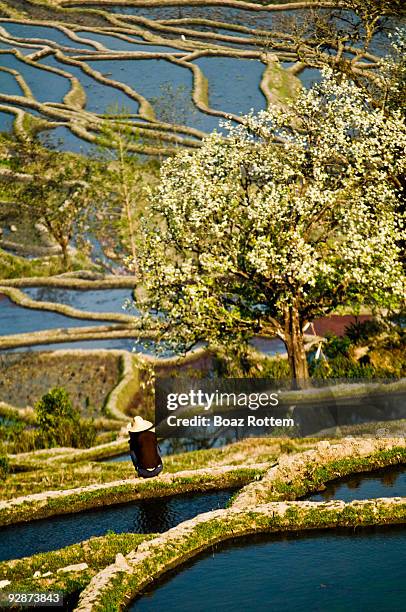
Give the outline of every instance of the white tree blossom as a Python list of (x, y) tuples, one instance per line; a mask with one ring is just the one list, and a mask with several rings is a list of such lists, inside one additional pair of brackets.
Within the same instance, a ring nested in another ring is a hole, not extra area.
[(348, 81), (338, 82), (326, 71), (322, 83), (303, 93), (285, 109), (273, 108), (245, 117), (245, 126), (228, 127), (228, 137), (214, 133), (205, 140), (201, 149), (193, 152), (183, 151), (163, 164), (160, 187), (153, 200), (152, 210), (145, 222), (145, 234), (139, 258), (142, 290), (138, 292), (137, 306), (143, 312), (146, 326), (161, 312), (162, 339), (179, 350), (189, 348), (201, 340), (213, 345), (244, 342), (255, 333), (278, 335), (286, 344), (293, 378), (306, 379), (308, 375), (303, 336), (304, 325), (318, 316), (331, 312), (339, 305), (388, 307), (401, 301), (404, 287), (398, 247), (403, 231), (402, 218), (398, 211), (399, 187), (397, 179), (405, 169), (406, 130), (403, 117), (395, 112), (389, 116), (370, 108), (364, 93)]

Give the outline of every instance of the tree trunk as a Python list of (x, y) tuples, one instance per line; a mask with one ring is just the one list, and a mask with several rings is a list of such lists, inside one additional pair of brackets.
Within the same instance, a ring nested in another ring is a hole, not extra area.
[(69, 241), (62, 240), (60, 243), (61, 248), (62, 252), (62, 258), (63, 268), (66, 272), (68, 269), (69, 271), (70, 261), (68, 250)]
[(307, 360), (304, 345), (304, 337), (297, 307), (294, 305), (286, 308), (284, 319), (284, 327), (285, 343), (287, 350), (291, 374), (294, 383), (297, 388), (305, 388), (309, 386), (309, 374)]

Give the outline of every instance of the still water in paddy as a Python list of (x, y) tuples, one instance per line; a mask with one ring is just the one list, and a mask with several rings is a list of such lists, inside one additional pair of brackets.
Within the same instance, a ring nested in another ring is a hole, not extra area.
[(40, 520), (25, 524), (11, 526), (0, 529), (0, 561), (13, 558), (18, 558), (61, 548), (87, 539), (91, 537), (105, 535), (109, 530), (118, 533), (154, 533), (163, 532), (199, 514), (225, 506), (235, 489), (227, 490), (175, 496), (166, 498), (136, 501), (120, 505), (73, 514)]
[[(24, 293), (33, 299), (39, 301), (44, 302), (60, 303), (74, 307), (81, 310), (93, 312), (104, 312), (125, 313), (124, 303), (131, 300), (131, 289), (85, 290), (47, 287), (24, 288)], [(134, 310), (130, 310), (127, 314), (135, 314)]]
[(233, 612), (237, 609), (246, 612), (295, 612), (299, 610), (309, 610), (321, 612), (365, 611), (372, 612), (394, 612), (406, 609), (406, 528), (401, 528), (318, 532), (311, 535), (294, 535), (282, 538), (270, 537), (252, 538), (232, 544), (223, 544), (215, 551), (211, 551), (182, 567), (177, 574), (171, 573), (167, 578), (134, 602), (130, 609), (139, 612), (154, 612), (163, 608), (168, 612), (207, 612), (220, 609), (224, 612)]
[(406, 465), (401, 465), (372, 472), (353, 475), (344, 479), (333, 481), (327, 484), (326, 489), (322, 492), (311, 495), (305, 498), (310, 501), (329, 501), (335, 499), (342, 500), (348, 502), (355, 500), (385, 497), (406, 497)]
[[(130, 288), (119, 289), (80, 290), (49, 287), (34, 287), (22, 289), (25, 294), (36, 301), (66, 304), (83, 311), (100, 312), (124, 313), (136, 316), (138, 312), (135, 308), (126, 309), (125, 305), (132, 300), (132, 292)], [(34, 332), (48, 329), (111, 325), (115, 323), (96, 320), (75, 319), (55, 312), (23, 308), (0, 294), (0, 335), (5, 335)], [(29, 350), (40, 351), (48, 350), (87, 349), (91, 350), (96, 349), (124, 350), (150, 354), (156, 352), (156, 344), (152, 341), (138, 341), (134, 338), (112, 338), (114, 339), (74, 341), (24, 347), (10, 350), (21, 352)], [(269, 355), (283, 354), (286, 350), (282, 341), (276, 338), (254, 338), (251, 342), (252, 346), (262, 353)], [(166, 349), (160, 356), (167, 357), (176, 354)]]
[(0, 335), (10, 335), (15, 334), (30, 333), (38, 331), (62, 328), (95, 326), (105, 324), (105, 322), (92, 320), (78, 319), (70, 317), (53, 312), (24, 308), (17, 305), (7, 298), (0, 295)]

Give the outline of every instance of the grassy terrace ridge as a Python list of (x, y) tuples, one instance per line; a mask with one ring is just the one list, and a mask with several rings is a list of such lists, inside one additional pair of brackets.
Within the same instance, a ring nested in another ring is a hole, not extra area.
[[(290, 455), (282, 454), (276, 466), (272, 465), (279, 454), (274, 446), (272, 455), (264, 456), (263, 451), (258, 453), (253, 464), (249, 464), (242, 459), (243, 452), (234, 454), (234, 460), (240, 461), (235, 466), (226, 463), (230, 456), (224, 457), (222, 466), (212, 456), (205, 468), (182, 469), (182, 463), (174, 456), (172, 465), (166, 466), (169, 473), (163, 474), (152, 481), (145, 481), (131, 478), (132, 466), (99, 465), (93, 469), (92, 465), (77, 464), (67, 470), (74, 482), (81, 472), (85, 480), (88, 473), (99, 470), (98, 478), (105, 481), (83, 486), (54, 491), (50, 489), (51, 479), (47, 482), (47, 471), (38, 472), (42, 481), (48, 484), (47, 490), (29, 495), (14, 496), (0, 503), (0, 524), (5, 525), (68, 513), (72, 513), (103, 505), (112, 505), (136, 499), (167, 496), (185, 492), (218, 489), (246, 485), (233, 499), (233, 506), (243, 508), (261, 503), (296, 499), (324, 487), (325, 483), (349, 474), (363, 472), (398, 464), (406, 463), (406, 440), (397, 438), (376, 440), (366, 439), (345, 440), (337, 444), (321, 441), (312, 449)], [(112, 481), (110, 476), (120, 471), (126, 475), (124, 479)], [(57, 465), (50, 470), (55, 474), (50, 478), (60, 476), (67, 467), (61, 467), (58, 475)], [(8, 482), (9, 494), (13, 482)], [(24, 478), (31, 479), (29, 474)]]
[(200, 515), (175, 527), (151, 540), (139, 545), (137, 550), (124, 557), (128, 565), (127, 571), (117, 562), (98, 572), (81, 594), (78, 606), (74, 609), (81, 612), (100, 612), (121, 610), (149, 584), (170, 569), (176, 567), (205, 550), (220, 542), (240, 536), (259, 533), (281, 533), (292, 531), (378, 525), (400, 524), (406, 522), (406, 498), (386, 498), (346, 503), (341, 501), (329, 502), (297, 502), (271, 503), (242, 509), (233, 507), (225, 510), (217, 510)]
[[(58, 550), (0, 564), (0, 570), (13, 589), (59, 589), (67, 595), (83, 590), (77, 610), (119, 610), (123, 604), (141, 592), (150, 581), (205, 549), (224, 540), (253, 533), (275, 533), (337, 527), (398, 524), (406, 522), (406, 500), (402, 498), (356, 501), (349, 504), (339, 501), (327, 502), (286, 501), (303, 495), (303, 488), (298, 487), (302, 478), (306, 491), (322, 488), (324, 483), (350, 473), (357, 473), (406, 462), (406, 440), (394, 439), (346, 439), (335, 445), (327, 442), (255, 439), (246, 440), (218, 449), (185, 453), (166, 458), (166, 469), (174, 473), (156, 478), (153, 482), (127, 481), (120, 483), (107, 482), (104, 488), (82, 487), (81, 491), (49, 492), (50, 500), (45, 498), (45, 514), (36, 505), (39, 501), (35, 495), (13, 500), (0, 506), (3, 518), (8, 514), (7, 523), (22, 520), (62, 513), (61, 505), (68, 505), (75, 511), (105, 504), (104, 493), (110, 496), (106, 503), (126, 501), (131, 485), (141, 498), (175, 494), (187, 491), (246, 486), (234, 497), (229, 508), (202, 514), (160, 535), (110, 534)], [(52, 460), (52, 467), (48, 464), (48, 473), (57, 472), (67, 467), (57, 463), (63, 458), (63, 448), (37, 452), (38, 458)], [(111, 473), (120, 470), (132, 473), (131, 465), (79, 463), (67, 468), (82, 470), (92, 473), (97, 465)], [(286, 477), (283, 484), (272, 476), (278, 468)], [(58, 572), (61, 568), (82, 563), (68, 573)], [(182, 472), (178, 470), (206, 465), (208, 470), (196, 469)], [(47, 479), (48, 474), (45, 468), (38, 476)], [(255, 465), (246, 465), (247, 460), (256, 461)], [(269, 468), (279, 456), (279, 464)], [(266, 460), (266, 464), (258, 465), (260, 459)], [(34, 572), (40, 572), (41, 576), (33, 578)], [(268, 498), (264, 494), (264, 487), (268, 492)], [(116, 493), (119, 499), (112, 499)]]
[[(10, 588), (23, 591), (48, 590), (61, 590), (65, 595), (82, 590), (98, 572), (109, 566), (116, 568), (120, 566), (128, 570), (131, 566), (126, 559), (122, 559), (121, 555), (134, 557), (141, 544), (145, 543), (144, 548), (155, 543), (161, 536), (153, 534), (118, 534), (110, 533), (105, 536), (93, 538), (58, 550), (0, 563), (0, 573), (3, 579), (10, 580)], [(298, 507), (291, 504), (286, 513), (285, 520), (276, 520), (270, 521), (268, 516), (260, 516), (266, 506), (261, 506), (256, 510), (247, 512), (247, 526), (252, 526), (255, 519), (259, 527), (253, 533), (266, 532), (292, 530), (296, 519), (299, 527), (301, 520), (307, 524), (302, 528), (310, 529), (313, 522), (324, 523), (335, 518), (332, 512), (326, 512), (325, 507), (330, 504), (322, 504), (323, 508), (316, 504), (313, 512), (308, 508), (304, 514), (302, 506)], [(348, 504), (341, 517), (341, 524), (348, 527), (351, 523), (355, 525), (365, 524), (378, 505), (379, 515), (375, 517), (376, 523), (402, 522), (404, 515), (404, 502), (400, 505), (391, 506), (390, 512), (381, 504), (372, 503), (373, 507), (365, 507), (365, 501), (361, 512), (358, 504), (354, 503), (352, 507)], [(66, 566), (86, 563), (88, 567), (84, 569), (78, 569), (67, 574), (58, 571)], [(39, 572), (41, 576), (34, 578), (34, 572)], [(125, 580), (128, 586), (129, 577), (126, 573)], [(221, 531), (220, 525), (212, 525)], [(210, 526), (206, 525), (207, 531), (211, 531)], [(200, 530), (204, 536), (204, 526)], [(105, 609), (119, 609), (114, 607)], [(266, 523), (268, 519), (268, 530)]]
[[(127, 439), (87, 449), (65, 449), (61, 448), (47, 449), (10, 456), (11, 473), (1, 487), (0, 499), (5, 500), (58, 489), (63, 490), (76, 488), (94, 484), (103, 484), (119, 480), (133, 479), (135, 475), (131, 462), (112, 462), (94, 461), (121, 452), (129, 452)], [(273, 464), (281, 453), (290, 453), (311, 448), (314, 444), (313, 440), (263, 439), (251, 438), (214, 449), (193, 451), (170, 455), (164, 458), (164, 473), (174, 474), (187, 470), (200, 470), (227, 466), (251, 468), (253, 464), (263, 463)]]
[[(8, 458), (10, 466), (12, 472), (17, 473), (40, 470), (60, 469), (60, 463), (64, 466), (77, 463), (101, 461), (128, 452), (128, 444), (127, 439), (119, 438), (117, 440), (86, 449), (56, 447), (15, 454), (9, 454)], [(118, 423), (110, 419), (108, 423), (111, 428), (111, 422)], [(11, 410), (8, 414), (12, 415)], [(117, 424), (121, 427), (122, 423)]]
[[(66, 595), (84, 588), (91, 578), (99, 571), (115, 561), (117, 554), (127, 554), (136, 549), (139, 544), (154, 538), (155, 534), (138, 534), (128, 533), (118, 534), (110, 533), (104, 536), (91, 538), (55, 551), (41, 553), (28, 557), (0, 563), (0, 575), (2, 579), (10, 580), (13, 589), (25, 592), (40, 590), (62, 591)], [(89, 566), (83, 571), (66, 573), (57, 571), (68, 566), (85, 563)], [(39, 572), (42, 576), (51, 572), (50, 576), (33, 578), (35, 572)]]
[(183, 493), (216, 490), (220, 490), (233, 487), (241, 487), (259, 477), (267, 470), (268, 464), (255, 464), (249, 467), (233, 466), (225, 466), (200, 470), (188, 470), (161, 476), (149, 481), (135, 478), (85, 486), (74, 489), (43, 492), (0, 502), (0, 526), (15, 524), (65, 514), (71, 514), (98, 507), (114, 505), (136, 500), (171, 496)]
[(157, 337), (156, 332), (146, 332), (138, 330), (136, 325), (129, 326), (128, 324), (124, 324), (101, 325), (85, 327), (71, 328), (63, 328), (3, 336), (0, 337), (0, 350), (21, 347), (48, 344), (103, 339), (120, 339), (124, 338), (137, 339), (153, 339)]
[(277, 465), (271, 468), (260, 482), (249, 484), (236, 495), (232, 505), (242, 508), (255, 504), (266, 503), (273, 501), (295, 500), (310, 493), (322, 490), (327, 482), (338, 479), (351, 474), (371, 471), (388, 466), (406, 463), (406, 437), (400, 438), (360, 439), (348, 438), (336, 444), (325, 441), (319, 442), (313, 449), (290, 456), (282, 456)]
[(239, 8), (252, 10), (267, 11), (300, 10), (304, 8), (337, 8), (341, 2), (334, 2), (326, 0), (317, 1), (297, 2), (293, 0), (289, 0), (285, 3), (269, 2), (255, 3), (243, 0), (84, 0), (82, 3), (77, 0), (54, 0), (49, 3), (66, 8), (70, 7), (89, 6), (101, 6), (105, 7), (114, 6), (144, 7), (195, 6), (224, 6), (232, 8)]
[(123, 288), (134, 289), (136, 282), (136, 278), (132, 276), (105, 275), (98, 273), (94, 273), (84, 270), (77, 270), (79, 271), (65, 273), (54, 276), (40, 277), (24, 277), (8, 279), (1, 279), (1, 287), (51, 287), (69, 289), (87, 290), (118, 289)]
[[(16, 10), (16, 0), (9, 0), (10, 11), (3, 11), (7, 18), (25, 24), (49, 26), (55, 28), (76, 43), (83, 42), (84, 49), (70, 47), (52, 40), (33, 38), (18, 39), (12, 36), (1, 36), (2, 41), (11, 45), (1, 53), (12, 53), (21, 62), (46, 72), (60, 75), (69, 81), (70, 87), (61, 104), (48, 104), (40, 102), (33, 97), (21, 74), (16, 75), (25, 86), (21, 96), (0, 94), (0, 111), (14, 115), (14, 131), (23, 136), (31, 131), (49, 129), (67, 125), (73, 135), (92, 144), (98, 140), (107, 117), (86, 110), (86, 94), (81, 84), (69, 68), (79, 69), (100, 84), (120, 91), (135, 102), (138, 107), (135, 121), (126, 121), (129, 131), (141, 138), (140, 142), (131, 143), (131, 150), (149, 155), (174, 155), (178, 145), (192, 150), (201, 146), (205, 132), (186, 125), (179, 125), (176, 119), (168, 123), (156, 118), (154, 104), (126, 82), (109, 77), (88, 62), (103, 60), (164, 60), (191, 73), (193, 83), (190, 103), (202, 113), (214, 117), (244, 123), (243, 117), (209, 106), (210, 82), (194, 60), (203, 57), (251, 58), (261, 62), (264, 67), (259, 89), (263, 92), (268, 102), (283, 105), (289, 100), (295, 98), (301, 86), (295, 72), (300, 72), (300, 55), (286, 33), (240, 26), (203, 19), (195, 28), (183, 27), (184, 23), (156, 20), (140, 15), (128, 15), (109, 12), (109, 6), (138, 7), (216, 6), (242, 9), (252, 13), (301, 9), (311, 9), (316, 7), (337, 8), (337, 2), (298, 2), (261, 4), (228, 0), (178, 0), (142, 2), (103, 0), (90, 0), (86, 2), (24, 0), (23, 7), (27, 16), (14, 17), (9, 13)], [(133, 35), (139, 38), (148, 46), (141, 50), (113, 50), (90, 38), (92, 34), (112, 37), (134, 43)], [(374, 78), (369, 68), (377, 63), (377, 57), (367, 53), (368, 64), (358, 66), (356, 70), (368, 78)], [(270, 57), (277, 62), (287, 61), (299, 63), (298, 70), (270, 67)], [(54, 56), (61, 67), (55, 68), (39, 62), (45, 56)], [(272, 37), (274, 53), (270, 54), (264, 49), (264, 37)], [(156, 52), (147, 44), (173, 47), (173, 52)], [(36, 50), (31, 54), (25, 55), (18, 50), (31, 45)], [(31, 112), (40, 113), (41, 119), (34, 118)], [(355, 54), (356, 50), (349, 47), (349, 53)], [(228, 34), (231, 28), (238, 36)], [(216, 27), (227, 31), (216, 32)], [(84, 29), (87, 34), (77, 35)]]
[[(169, 455), (165, 457), (165, 469), (171, 473), (185, 469), (198, 469), (207, 467), (223, 465), (238, 465), (242, 463), (246, 465), (257, 462), (273, 461), (281, 453), (290, 453), (311, 448), (316, 440), (309, 439), (297, 440), (270, 438), (250, 438), (240, 441), (231, 443), (219, 448), (189, 451)], [(18, 466), (20, 461), (25, 462), (32, 454), (43, 460), (64, 463), (75, 463), (87, 461), (96, 461), (123, 453), (128, 452), (128, 442), (126, 437), (110, 443), (97, 446), (87, 449), (46, 449), (29, 453), (10, 456), (11, 465), (15, 461)]]
[(48, 302), (41, 300), (35, 300), (31, 298), (18, 289), (11, 287), (3, 286), (0, 279), (0, 294), (6, 295), (12, 302), (24, 308), (54, 312), (73, 318), (106, 321), (121, 322), (133, 324), (137, 321), (135, 315), (128, 315), (124, 313), (94, 312), (81, 310), (65, 304), (54, 302)]
[[(94, 485), (104, 485), (106, 489), (90, 493), (101, 502), (109, 497), (118, 504), (121, 499), (116, 490), (123, 486), (129, 495), (137, 497), (137, 487), (141, 487), (142, 491), (141, 495), (150, 496), (154, 495), (161, 496), (183, 491), (200, 490), (205, 487), (222, 489), (238, 481), (243, 486), (265, 471), (267, 465), (272, 465), (281, 453), (287, 454), (310, 448), (315, 444), (313, 440), (263, 439), (251, 438), (216, 449), (187, 452), (168, 456), (164, 460), (165, 473), (150, 483), (135, 478), (133, 468), (130, 462), (92, 462), (88, 459), (100, 459), (106, 453), (129, 450), (127, 441), (120, 441), (85, 450), (57, 449), (46, 449), (27, 454), (10, 456), (10, 464), (13, 471), (2, 485), (0, 495), (5, 504), (3, 510), (7, 514), (6, 508), (17, 498), (32, 499), (32, 494), (46, 493), (59, 488), (59, 492)], [(30, 515), (30, 502), (23, 503), (23, 516)], [(228, 473), (224, 475), (215, 471), (221, 469), (228, 465)], [(80, 501), (81, 493), (73, 493), (73, 497)], [(109, 491), (116, 481), (123, 483)], [(185, 480), (180, 472), (191, 474)], [(264, 467), (258, 471), (255, 466), (261, 463)], [(212, 470), (214, 475), (212, 480), (207, 476)], [(57, 508), (51, 511), (59, 513), (58, 501)]]

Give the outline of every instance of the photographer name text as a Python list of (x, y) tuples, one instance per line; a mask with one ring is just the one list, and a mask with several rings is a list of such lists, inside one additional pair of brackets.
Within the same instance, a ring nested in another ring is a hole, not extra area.
[(237, 418), (229, 418), (222, 415), (213, 415), (207, 416), (197, 415), (190, 417), (178, 417), (174, 415), (170, 415), (166, 420), (167, 424), (171, 427), (193, 427), (197, 428), (206, 427), (289, 427), (295, 427), (295, 422), (292, 418), (258, 417), (255, 415), (248, 415)]

